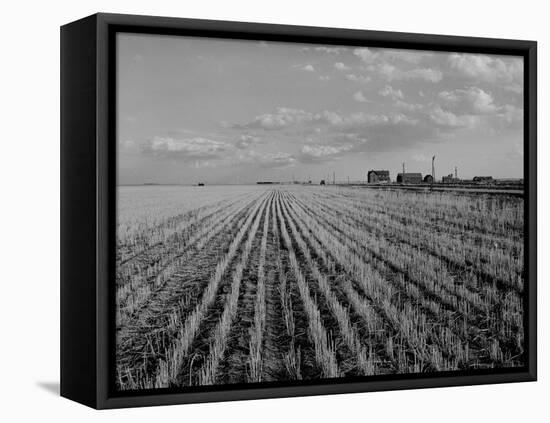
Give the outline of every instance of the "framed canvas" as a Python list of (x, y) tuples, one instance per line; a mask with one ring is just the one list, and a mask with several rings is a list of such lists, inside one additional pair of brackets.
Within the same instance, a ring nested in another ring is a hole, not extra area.
[(61, 27), (61, 395), (92, 407), (106, 408), (529, 381), (536, 380), (536, 42), (524, 41), (105, 14), (97, 14)]

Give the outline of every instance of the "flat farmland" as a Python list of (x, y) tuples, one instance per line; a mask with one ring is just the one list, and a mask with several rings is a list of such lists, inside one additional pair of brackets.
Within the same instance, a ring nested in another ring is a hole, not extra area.
[(512, 367), (524, 365), (523, 299), (524, 289), (524, 206), (522, 197), (440, 192), (389, 191), (329, 186), (272, 185), (264, 186), (150, 186), (118, 188), (116, 279), (116, 386), (121, 390), (378, 375)]

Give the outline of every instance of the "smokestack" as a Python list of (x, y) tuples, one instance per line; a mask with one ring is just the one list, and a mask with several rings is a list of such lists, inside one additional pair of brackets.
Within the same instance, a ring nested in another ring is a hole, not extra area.
[(432, 158), (432, 175), (434, 183), (436, 179), (435, 172), (435, 163), (434, 165), (435, 159), (435, 154)]

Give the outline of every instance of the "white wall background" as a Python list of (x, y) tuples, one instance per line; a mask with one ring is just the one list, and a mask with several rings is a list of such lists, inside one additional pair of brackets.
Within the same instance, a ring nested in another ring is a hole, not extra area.
[[(548, 421), (549, 367), (547, 359), (549, 320), (548, 280), (549, 226), (544, 216), (548, 216), (550, 167), (540, 165), (550, 159), (548, 113), (549, 115), (550, 35), (548, 13), (542, 1), (469, 0), (451, 1), (405, 0), (355, 1), (314, 1), (280, 0), (268, 2), (239, 0), (209, 0), (172, 2), (163, 0), (25, 1), (3, 2), (1, 32), (1, 103), (3, 107), (0, 134), (0, 175), (2, 183), (1, 225), (0, 364), (0, 420), (5, 421), (144, 421), (269, 421), (393, 421), (450, 422), (495, 421), (501, 422)], [(516, 384), (225, 403), (96, 412), (57, 396), (59, 340), (58, 330), (59, 288), (59, 26), (97, 11), (274, 23), (538, 40), (539, 46), (539, 382)]]

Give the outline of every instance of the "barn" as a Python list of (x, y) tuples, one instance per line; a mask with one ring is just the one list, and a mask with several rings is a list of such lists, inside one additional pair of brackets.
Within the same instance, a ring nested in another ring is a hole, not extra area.
[(369, 183), (390, 182), (390, 179), (389, 170), (370, 170), (367, 175), (368, 184)]
[(423, 182), (426, 183), (433, 184), (434, 180), (433, 176), (431, 175), (427, 175), (423, 178)]
[(418, 184), (422, 183), (422, 174), (420, 173), (398, 173), (397, 178), (397, 182), (400, 183), (405, 183)]

